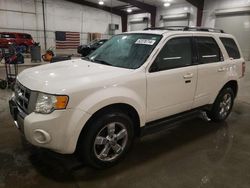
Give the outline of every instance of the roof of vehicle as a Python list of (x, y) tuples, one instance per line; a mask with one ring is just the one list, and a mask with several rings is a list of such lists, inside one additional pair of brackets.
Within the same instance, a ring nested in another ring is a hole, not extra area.
[(223, 30), (214, 28), (196, 27), (178, 26), (170, 26), (168, 27), (151, 28), (147, 28), (141, 31), (136, 31), (126, 32), (129, 33), (134, 33), (151, 34), (162, 35), (167, 34), (174, 33), (172, 34), (183, 33), (203, 33), (207, 33), (215, 35), (226, 36), (231, 36), (230, 34), (226, 34)]
[(26, 33), (12, 32), (0, 32), (0, 34), (20, 34), (31, 35), (27, 33)]
[(138, 31), (135, 31), (125, 32), (129, 34), (130, 33), (135, 33), (150, 34), (162, 35), (167, 32), (169, 31), (166, 30), (142, 30)]

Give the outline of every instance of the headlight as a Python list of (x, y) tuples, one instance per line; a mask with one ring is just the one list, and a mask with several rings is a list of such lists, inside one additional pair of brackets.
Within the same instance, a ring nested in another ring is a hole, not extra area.
[(67, 105), (68, 101), (68, 96), (62, 95), (62, 96), (46, 94), (44, 93), (39, 93), (38, 96), (35, 109), (35, 112), (40, 113), (47, 114), (53, 112), (55, 110), (65, 109)]

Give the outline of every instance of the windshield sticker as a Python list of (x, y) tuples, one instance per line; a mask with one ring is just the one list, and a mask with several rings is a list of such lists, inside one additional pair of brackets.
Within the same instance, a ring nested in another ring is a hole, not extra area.
[(139, 39), (134, 43), (137, 44), (150, 45), (154, 45), (154, 44), (156, 41), (157, 40), (147, 39)]

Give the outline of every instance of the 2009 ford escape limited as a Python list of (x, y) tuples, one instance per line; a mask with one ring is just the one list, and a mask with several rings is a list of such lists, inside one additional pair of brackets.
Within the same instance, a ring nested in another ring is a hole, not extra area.
[(234, 37), (219, 30), (204, 28), (170, 27), (168, 28), (153, 28), (142, 31), (125, 33), (114, 36), (101, 47), (88, 56), (82, 59), (66, 61), (27, 69), (18, 75), (14, 94), (9, 102), (11, 113), (17, 126), (25, 136), (30, 143), (36, 146), (50, 149), (59, 153), (68, 154), (77, 151), (87, 164), (97, 168), (108, 167), (118, 162), (130, 148), (135, 137), (156, 130), (160, 130), (162, 126), (168, 126), (174, 122), (191, 116), (202, 111), (207, 117), (214, 121), (224, 121), (230, 113), (245, 70), (245, 63), (238, 45)]

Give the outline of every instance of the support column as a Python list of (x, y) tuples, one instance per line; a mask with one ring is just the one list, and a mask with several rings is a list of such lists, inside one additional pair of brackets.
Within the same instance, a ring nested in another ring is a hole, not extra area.
[(203, 8), (197, 8), (197, 25), (199, 28), (202, 24), (203, 10)]
[(151, 17), (151, 27), (155, 27), (156, 25), (156, 11), (150, 13)]
[(122, 28), (122, 32), (127, 32), (128, 16), (129, 15), (124, 15), (126, 14), (122, 15), (121, 14)]
[(43, 24), (44, 38), (44, 46), (46, 51), (47, 49), (47, 40), (46, 37), (47, 39), (46, 34), (46, 29), (45, 14), (45, 7), (44, 0), (42, 0), (42, 6), (43, 20)]

